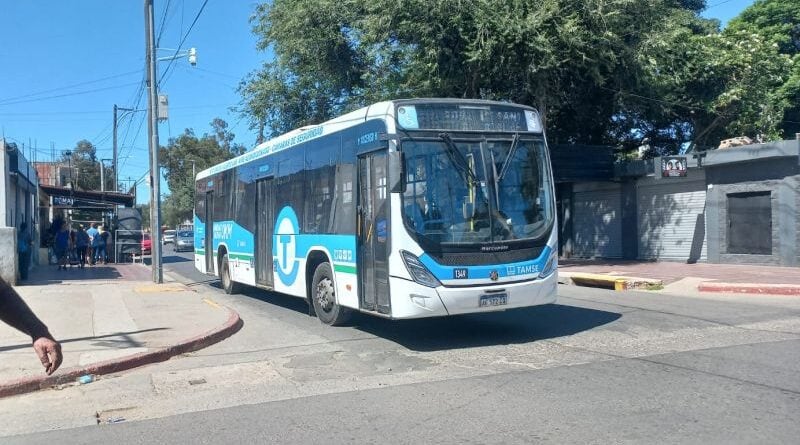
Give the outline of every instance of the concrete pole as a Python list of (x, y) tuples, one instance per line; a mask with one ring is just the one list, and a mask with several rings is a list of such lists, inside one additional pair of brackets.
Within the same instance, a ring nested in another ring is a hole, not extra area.
[(104, 187), (105, 182), (104, 171), (104, 166), (102, 160), (99, 161), (100, 165), (100, 178), (101, 182), (100, 187), (100, 191), (103, 192), (105, 191), (105, 185)]
[(151, 199), (150, 203), (151, 213), (151, 244), (153, 276), (153, 281), (159, 284), (163, 282), (163, 275), (161, 254), (160, 231), (161, 222), (160, 213), (160, 189), (158, 123), (156, 110), (157, 102), (157, 85), (154, 26), (154, 13), (153, 0), (145, 0), (144, 4), (146, 37), (147, 83), (148, 92), (149, 140), (150, 157)]

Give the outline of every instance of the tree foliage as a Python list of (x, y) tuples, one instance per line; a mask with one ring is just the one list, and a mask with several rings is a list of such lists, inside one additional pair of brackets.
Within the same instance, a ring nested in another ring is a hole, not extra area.
[[(758, 0), (729, 23), (727, 31), (758, 36), (759, 40), (775, 49), (779, 55), (786, 56), (779, 61), (782, 65), (778, 88), (773, 91), (773, 100), (783, 100), (787, 104), (780, 125), (784, 137), (790, 137), (796, 133), (800, 132), (800, 3), (795, 0)], [(769, 59), (760, 59), (758, 63), (769, 62)]]
[(215, 118), (211, 123), (212, 133), (197, 137), (192, 129), (186, 129), (182, 135), (170, 139), (166, 147), (161, 147), (160, 156), (164, 177), (170, 190), (170, 195), (163, 200), (162, 205), (164, 225), (174, 226), (192, 218), (194, 190), (193, 166), (195, 174), (209, 167), (245, 152), (244, 147), (234, 142), (235, 135), (228, 130), (228, 125), (223, 119)]
[[(457, 97), (511, 101), (535, 106), (544, 117), (549, 139), (557, 143), (609, 144), (632, 148), (644, 137), (649, 137), (662, 153), (677, 152), (687, 141), (710, 146), (723, 137), (743, 134), (778, 137), (781, 117), (790, 97), (779, 88), (786, 83), (788, 58), (777, 53), (787, 40), (772, 41), (733, 26), (720, 33), (718, 21), (699, 17), (706, 4), (701, 0), (425, 0), (276, 0), (258, 5), (252, 19), (259, 49), (272, 51), (275, 57), (240, 83), (241, 112), (250, 119), (251, 128), (259, 130), (260, 137), (273, 136), (304, 125), (313, 124), (376, 101), (407, 97)], [(789, 0), (760, 1), (747, 11), (765, 8), (765, 4), (789, 4)], [(776, 20), (784, 33), (786, 20), (798, 22), (790, 16)]]
[(67, 179), (71, 182), (73, 187), (84, 190), (91, 191), (98, 191), (101, 189), (100, 184), (101, 173), (99, 168), (104, 168), (105, 190), (114, 191), (112, 174), (114, 170), (106, 165), (102, 167), (97, 157), (97, 149), (89, 140), (80, 140), (72, 150), (62, 153), (61, 163), (67, 166), (69, 173)]

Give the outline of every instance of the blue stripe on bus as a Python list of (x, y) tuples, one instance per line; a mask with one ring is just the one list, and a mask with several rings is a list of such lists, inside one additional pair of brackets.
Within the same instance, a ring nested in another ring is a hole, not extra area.
[(436, 278), (442, 281), (449, 281), (455, 279), (455, 269), (466, 270), (468, 279), (489, 279), (492, 272), (497, 272), (499, 278), (506, 277), (533, 275), (538, 275), (543, 268), (552, 251), (552, 247), (546, 246), (541, 253), (538, 258), (520, 262), (501, 264), (495, 264), (475, 266), (458, 266), (454, 267), (441, 265), (434, 260), (430, 255), (424, 254), (419, 257), (420, 260)]

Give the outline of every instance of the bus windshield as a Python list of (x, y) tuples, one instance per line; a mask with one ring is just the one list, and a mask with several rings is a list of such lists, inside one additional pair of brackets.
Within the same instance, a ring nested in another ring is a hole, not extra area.
[(547, 234), (554, 216), (551, 193), (552, 189), (543, 139), (518, 135), (496, 136), (482, 139), (468, 138), (460, 139), (443, 132), (435, 138), (407, 139), (401, 143), (406, 158), (407, 186), (403, 198), (404, 223), (408, 231), (416, 237), (443, 245), (503, 242), (541, 238)]

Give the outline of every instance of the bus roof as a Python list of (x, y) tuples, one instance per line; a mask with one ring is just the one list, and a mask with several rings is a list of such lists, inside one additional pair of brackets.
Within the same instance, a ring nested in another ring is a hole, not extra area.
[(418, 99), (401, 99), (376, 103), (345, 114), (317, 125), (306, 126), (296, 129), (260, 144), (250, 151), (199, 172), (194, 180), (199, 180), (236, 167), (315, 138), (354, 126), (371, 118), (384, 118), (393, 114), (394, 105), (402, 103), (465, 103), (463, 102), (492, 105), (518, 106), (531, 109), (531, 107), (522, 105), (502, 102), (473, 99), (465, 99), (422, 98)]

